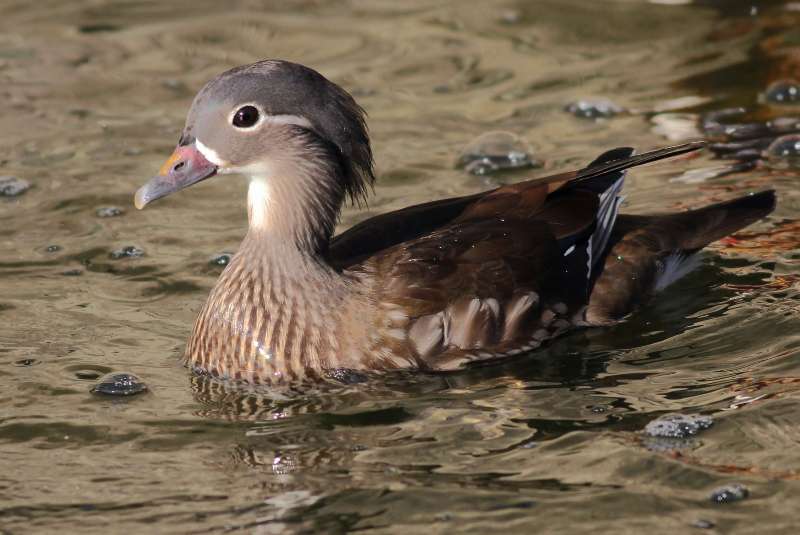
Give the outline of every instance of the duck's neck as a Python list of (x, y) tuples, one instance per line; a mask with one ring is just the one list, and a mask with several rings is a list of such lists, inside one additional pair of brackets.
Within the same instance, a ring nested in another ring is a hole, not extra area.
[[(277, 277), (294, 279), (297, 283), (305, 279), (334, 281), (339, 275), (324, 259), (338, 214), (339, 202), (323, 201), (324, 195), (311, 196), (312, 184), (305, 184), (306, 177), (296, 176), (289, 180), (272, 180), (265, 176), (252, 176), (248, 191), (248, 231), (236, 256), (241, 270), (254, 272), (264, 280)], [(306, 287), (299, 283), (293, 290), (299, 293), (306, 291)]]
[(319, 193), (320, 183), (307, 182), (311, 177), (295, 176), (290, 180), (261, 176), (252, 176), (248, 194), (249, 230), (238, 251), (217, 282), (198, 320), (186, 355), (195, 366), (222, 375), (257, 382), (274, 382), (306, 376), (309, 370), (318, 370), (332, 366), (331, 358), (342, 351), (337, 337), (342, 313), (354, 296), (352, 284), (326, 262), (325, 254), (336, 219), (340, 197), (333, 196), (335, 204), (325, 200), (325, 192)]
[[(341, 311), (341, 302), (350, 288), (343, 278), (326, 260), (328, 246), (341, 203), (341, 195), (331, 186), (327, 192), (325, 186), (333, 184), (329, 177), (315, 177), (302, 173), (294, 173), (290, 179), (261, 176), (251, 176), (248, 192), (248, 211), (249, 229), (230, 267), (235, 269), (238, 278), (253, 280), (264, 288), (264, 301), (255, 304), (269, 309), (275, 318), (291, 317), (291, 321), (302, 322), (301, 315), (314, 316), (316, 322), (323, 317), (333, 320)], [(236, 299), (243, 303), (254, 298), (241, 289)]]
[(307, 161), (300, 160), (286, 166), (274, 165), (248, 176), (250, 180), (247, 198), (249, 227), (247, 240), (263, 242), (265, 246), (292, 247), (300, 253), (312, 256), (324, 255), (333, 232), (343, 200), (344, 192), (333, 170)]

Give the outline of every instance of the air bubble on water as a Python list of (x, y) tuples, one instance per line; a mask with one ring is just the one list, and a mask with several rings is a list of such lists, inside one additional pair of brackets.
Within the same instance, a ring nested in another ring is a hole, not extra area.
[(772, 104), (787, 105), (800, 105), (800, 82), (793, 80), (782, 80), (772, 83), (763, 94), (763, 100), (768, 103)]
[(221, 266), (225, 266), (229, 264), (231, 259), (233, 255), (232, 253), (222, 252), (223, 253), (216, 254), (211, 257), (209, 261), (210, 264)]
[(126, 246), (122, 248), (114, 251), (109, 254), (110, 258), (114, 259), (133, 258), (140, 257), (144, 255), (144, 251), (134, 246)]
[(570, 103), (565, 106), (564, 110), (576, 117), (583, 119), (590, 119), (594, 120), (611, 118), (626, 111), (624, 108), (607, 99), (601, 98), (596, 98), (592, 99), (581, 99)]
[(123, 209), (119, 207), (113, 206), (109, 206), (107, 207), (101, 207), (96, 210), (96, 216), (102, 218), (117, 217), (122, 215), (125, 213)]
[(533, 149), (525, 139), (510, 132), (502, 131), (489, 131), (472, 140), (464, 149), (458, 159), (457, 166), (472, 174), (481, 176), (504, 170), (538, 167), (542, 164), (533, 157)]
[(704, 519), (698, 519), (692, 522), (691, 526), (700, 529), (711, 529), (715, 527), (715, 523), (711, 521)]
[(326, 372), (326, 376), (331, 379), (347, 385), (358, 384), (368, 381), (368, 376), (355, 370), (344, 368), (335, 368)]
[(714, 422), (711, 417), (698, 415), (685, 415), (677, 413), (671, 413), (659, 417), (648, 423), (643, 431), (644, 437), (641, 444), (649, 450), (655, 452), (669, 454), (677, 451), (693, 449), (700, 446), (700, 441), (693, 439), (696, 435), (712, 426)]
[(764, 154), (770, 167), (780, 169), (800, 169), (800, 134), (790, 134), (776, 138), (767, 148), (764, 152)]
[(31, 185), (28, 181), (12, 176), (0, 176), (0, 197), (12, 197), (20, 195), (29, 189), (30, 189)]
[(91, 390), (92, 393), (114, 396), (128, 396), (138, 394), (144, 392), (148, 389), (147, 385), (140, 380), (136, 375), (130, 373), (120, 372), (115, 372), (102, 376)]
[(650, 422), (645, 426), (644, 433), (651, 437), (683, 439), (697, 435), (699, 432), (709, 428), (713, 425), (713, 418), (706, 416), (674, 414), (667, 414), (656, 419)]
[(713, 491), (710, 496), (710, 500), (714, 503), (721, 504), (734, 503), (746, 499), (749, 495), (749, 489), (743, 485), (737, 483), (737, 484), (726, 485)]

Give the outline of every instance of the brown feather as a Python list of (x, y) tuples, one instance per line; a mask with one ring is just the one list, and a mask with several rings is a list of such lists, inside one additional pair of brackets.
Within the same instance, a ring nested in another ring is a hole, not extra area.
[(619, 320), (652, 295), (659, 270), (666, 258), (675, 253), (690, 255), (710, 243), (728, 235), (764, 217), (775, 208), (775, 195), (772, 190), (680, 213), (654, 216), (619, 216), (608, 254), (592, 291), (586, 315), (588, 323), (605, 324)]

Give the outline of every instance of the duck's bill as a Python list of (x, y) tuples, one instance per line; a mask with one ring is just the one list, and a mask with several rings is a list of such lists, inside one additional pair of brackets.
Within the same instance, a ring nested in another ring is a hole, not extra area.
[(164, 197), (172, 193), (190, 186), (215, 175), (219, 168), (203, 156), (193, 144), (177, 147), (173, 153), (160, 169), (159, 174), (153, 178), (136, 192), (134, 202), (136, 208), (141, 209), (154, 200)]

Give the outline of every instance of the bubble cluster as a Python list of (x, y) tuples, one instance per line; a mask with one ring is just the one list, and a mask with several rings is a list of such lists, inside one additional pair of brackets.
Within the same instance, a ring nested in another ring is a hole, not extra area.
[(683, 439), (697, 435), (701, 431), (710, 428), (713, 424), (713, 419), (707, 416), (691, 415), (684, 415), (675, 413), (662, 416), (648, 423), (645, 427), (644, 432), (649, 436), (653, 437)]
[(122, 215), (125, 213), (123, 209), (115, 206), (110, 206), (106, 207), (101, 207), (96, 210), (96, 216), (102, 218), (117, 217)]
[(583, 119), (589, 119), (594, 120), (611, 118), (627, 111), (608, 99), (598, 98), (596, 99), (581, 99), (570, 103), (565, 106), (564, 110), (576, 117)]
[(144, 255), (144, 251), (134, 246), (126, 246), (122, 248), (114, 251), (109, 254), (110, 258), (115, 259), (133, 258), (140, 257)]
[(31, 185), (28, 181), (11, 176), (0, 176), (0, 196), (10, 197), (14, 197), (22, 194), (29, 189), (30, 189)]
[(800, 105), (800, 82), (793, 80), (780, 80), (769, 85), (763, 95), (763, 99), (768, 103), (786, 105)]
[(749, 495), (749, 489), (743, 485), (737, 483), (721, 487), (713, 491), (710, 496), (710, 500), (714, 503), (720, 504), (733, 503), (746, 499)]

